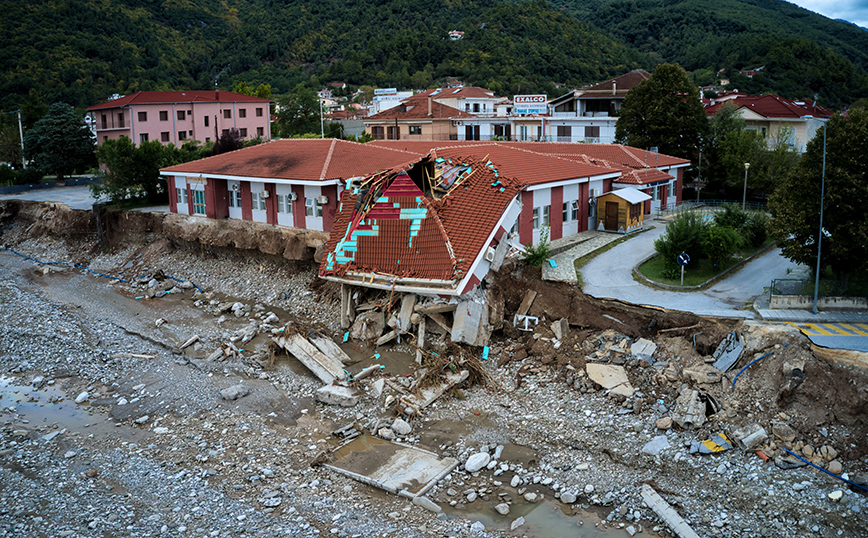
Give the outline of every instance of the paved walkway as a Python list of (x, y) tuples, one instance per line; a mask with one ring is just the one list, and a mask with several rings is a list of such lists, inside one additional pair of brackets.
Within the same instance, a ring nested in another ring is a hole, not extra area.
[(556, 241), (551, 241), (552, 249), (557, 253), (550, 258), (557, 265), (553, 267), (549, 262), (544, 263), (542, 270), (542, 279), (547, 280), (578, 283), (574, 264), (575, 260), (604, 247), (609, 244), (624, 238), (624, 234), (588, 230)]

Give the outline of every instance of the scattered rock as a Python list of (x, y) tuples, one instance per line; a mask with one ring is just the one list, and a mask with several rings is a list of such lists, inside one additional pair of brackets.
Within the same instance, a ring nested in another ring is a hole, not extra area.
[(391, 428), (397, 435), (401, 436), (405, 436), (410, 434), (412, 430), (412, 426), (401, 418), (396, 418), (392, 424)]
[(481, 452), (470, 456), (467, 460), (465, 464), (465, 470), (470, 473), (474, 473), (480, 470), (488, 464), (490, 460), (490, 455), (485, 452)]
[(499, 514), (504, 515), (508, 515), (510, 511), (510, 506), (506, 503), (501, 503), (497, 505), (496, 504), (495, 509)]
[(339, 385), (326, 385), (316, 390), (316, 397), (317, 401), (330, 405), (336, 405), (344, 407), (352, 407), (359, 403), (359, 394), (352, 388)]
[(828, 463), (827, 468), (828, 471), (837, 475), (840, 475), (843, 469), (843, 466), (841, 462), (837, 460), (833, 460)]
[(225, 400), (236, 400), (249, 394), (250, 390), (243, 385), (234, 385), (220, 391), (221, 397)]
[(571, 504), (575, 503), (577, 498), (576, 494), (569, 492), (565, 492), (560, 494), (560, 501), (566, 504)]
[(662, 430), (668, 430), (672, 428), (673, 422), (671, 417), (663, 417), (656, 420), (655, 423), (656, 428)]
[(83, 403), (88, 400), (90, 395), (87, 391), (85, 391), (81, 393), (75, 398), (75, 403), (79, 404)]
[(588, 363), (586, 366), (586, 371), (589, 378), (597, 384), (613, 393), (628, 397), (632, 397), (635, 391), (630, 383), (623, 366), (594, 363)]
[(671, 447), (667, 435), (660, 435), (653, 438), (643, 446), (642, 451), (643, 453), (651, 455), (658, 455), (663, 450)]
[(772, 432), (774, 436), (778, 439), (787, 443), (790, 443), (795, 440), (797, 434), (794, 429), (787, 424), (782, 422), (772, 422)]
[(828, 498), (833, 502), (837, 503), (838, 502), (842, 499), (843, 495), (843, 491), (841, 490), (837, 490), (828, 494)]
[(439, 513), (442, 511), (441, 507), (429, 498), (424, 496), (417, 496), (413, 498), (413, 503), (430, 511), (435, 513)]
[(513, 531), (518, 528), (525, 524), (525, 520), (524, 518), (520, 516), (512, 522), (510, 526), (510, 530)]

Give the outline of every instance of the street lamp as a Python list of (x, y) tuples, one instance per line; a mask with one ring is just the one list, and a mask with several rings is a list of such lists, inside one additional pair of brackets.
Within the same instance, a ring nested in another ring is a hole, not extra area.
[(803, 116), (802, 119), (813, 119), (822, 123), (823, 127), (823, 151), (821, 181), (820, 220), (818, 238), (817, 264), (815, 274), (815, 285), (813, 306), (811, 312), (818, 315), (818, 299), (819, 283), (821, 267), (821, 245), (823, 233), (824, 198), (825, 188), (826, 147), (827, 120), (816, 118), (812, 116)]
[(745, 162), (747, 163), (744, 163), (745, 173), (744, 185), (743, 194), (743, 200), (742, 209), (745, 210), (746, 204), (746, 196), (747, 182), (748, 170), (750, 166), (750, 163)]

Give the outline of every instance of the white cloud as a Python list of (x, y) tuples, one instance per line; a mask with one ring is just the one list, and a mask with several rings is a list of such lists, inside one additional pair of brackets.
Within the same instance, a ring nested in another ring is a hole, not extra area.
[(868, 0), (796, 0), (792, 2), (806, 9), (807, 9), (823, 15), (832, 19), (843, 19), (868, 29)]

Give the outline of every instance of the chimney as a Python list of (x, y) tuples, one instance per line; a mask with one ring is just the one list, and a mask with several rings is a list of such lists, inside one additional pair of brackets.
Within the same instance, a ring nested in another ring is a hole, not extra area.
[(427, 98), (428, 104), (428, 116), (431, 117), (433, 116), (432, 109), (432, 100), (433, 100), (431, 96), (428, 96), (428, 100)]

